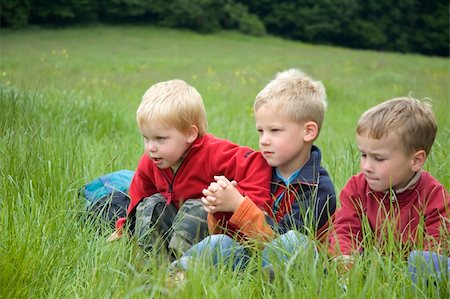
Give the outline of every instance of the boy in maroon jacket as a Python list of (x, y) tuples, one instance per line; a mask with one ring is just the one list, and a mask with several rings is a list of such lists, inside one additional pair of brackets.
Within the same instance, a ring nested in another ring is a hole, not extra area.
[[(448, 258), (437, 253), (448, 253), (448, 239), (450, 235), (450, 203), (449, 194), (445, 187), (427, 172), (422, 169), (436, 136), (437, 126), (435, 118), (429, 105), (409, 97), (391, 99), (382, 103), (365, 112), (359, 119), (356, 131), (356, 141), (361, 154), (360, 163), (361, 172), (350, 178), (340, 194), (341, 208), (336, 212), (333, 224), (334, 229), (330, 242), (330, 252), (339, 262), (339, 271), (346, 272), (353, 266), (354, 255), (363, 252), (364, 238), (363, 223), (367, 221), (374, 235), (378, 249), (383, 251), (391, 233), (395, 243), (400, 245), (410, 256), (410, 269), (414, 274), (417, 269), (415, 265), (417, 260), (427, 261), (428, 265), (423, 264), (419, 267), (433, 267), (433, 271), (445, 273), (450, 265)], [(431, 265), (433, 260), (438, 261), (435, 265)]]
[[(117, 239), (121, 236), (125, 223), (137, 237), (139, 245), (146, 249), (150, 249), (161, 241), (170, 252), (181, 253), (208, 234), (205, 212), (201, 203), (202, 191), (214, 179), (214, 175), (223, 175), (232, 178), (238, 182), (240, 191), (249, 196), (262, 210), (269, 211), (272, 201), (267, 183), (271, 178), (271, 168), (260, 153), (246, 147), (242, 147), (223, 139), (216, 138), (206, 132), (207, 124), (205, 110), (201, 96), (196, 89), (181, 80), (173, 80), (157, 83), (147, 90), (137, 111), (137, 120), (139, 129), (143, 137), (145, 151), (140, 160), (130, 186), (131, 202), (128, 209), (126, 218), (120, 218), (116, 224), (116, 232), (110, 236), (109, 241)], [(232, 214), (223, 213), (223, 217), (228, 218)]]

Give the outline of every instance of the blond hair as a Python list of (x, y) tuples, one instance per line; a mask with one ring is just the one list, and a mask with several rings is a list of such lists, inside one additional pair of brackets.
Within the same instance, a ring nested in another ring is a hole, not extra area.
[(324, 85), (319, 81), (315, 81), (300, 70), (298, 69), (289, 69), (276, 75), (275, 79), (268, 83), (259, 93), (256, 97), (254, 104), (255, 113), (262, 105), (268, 105), (275, 110), (281, 110), (292, 120), (301, 123), (308, 121), (313, 121), (318, 125), (319, 131), (322, 125), (327, 105), (326, 98), (326, 93)]
[(364, 135), (374, 139), (379, 139), (393, 132), (397, 133), (401, 139), (406, 154), (410, 154), (419, 150), (424, 150), (428, 154), (430, 151), (436, 135), (437, 129), (437, 124), (429, 102), (423, 102), (411, 97), (401, 97), (386, 101), (366, 111), (360, 118), (357, 125), (356, 132), (360, 136)]
[(137, 121), (140, 128), (152, 122), (159, 122), (165, 125), (175, 128), (182, 133), (186, 133), (192, 125), (198, 126), (199, 136), (205, 135), (207, 128), (206, 111), (201, 96), (196, 89), (182, 80), (169, 80), (171, 81), (160, 82), (155, 84), (148, 89), (143, 96), (142, 100), (137, 110)]

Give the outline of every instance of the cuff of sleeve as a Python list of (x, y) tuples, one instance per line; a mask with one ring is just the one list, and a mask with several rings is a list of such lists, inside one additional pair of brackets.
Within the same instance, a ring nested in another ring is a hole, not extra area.
[(259, 209), (249, 197), (245, 196), (244, 201), (243, 201), (232, 215), (229, 221), (231, 224), (239, 227), (239, 223), (246, 219), (248, 219), (248, 214), (249, 210), (255, 208)]

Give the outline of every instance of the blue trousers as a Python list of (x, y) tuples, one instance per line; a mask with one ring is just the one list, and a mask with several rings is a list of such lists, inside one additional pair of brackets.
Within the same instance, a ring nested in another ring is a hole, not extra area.
[(439, 281), (442, 280), (448, 280), (450, 276), (450, 258), (433, 252), (425, 251), (412, 251), (409, 256), (408, 263), (408, 269), (410, 273), (412, 279), (415, 284), (420, 280), (427, 280), (428, 277), (432, 276)]
[[(251, 257), (251, 250), (245, 246), (239, 243), (232, 238), (223, 234), (212, 235), (204, 239), (190, 248), (189, 250), (185, 252), (181, 258), (172, 263), (171, 268), (175, 268), (187, 270), (192, 259), (203, 259), (216, 265), (220, 263), (225, 265), (230, 264), (235, 269), (244, 269)], [(291, 230), (272, 241), (266, 245), (262, 252), (262, 267), (271, 267), (273, 262), (287, 262), (291, 259), (294, 259), (300, 253), (310, 248), (314, 249), (314, 257), (317, 258), (317, 250), (313, 242), (305, 235), (297, 231)]]

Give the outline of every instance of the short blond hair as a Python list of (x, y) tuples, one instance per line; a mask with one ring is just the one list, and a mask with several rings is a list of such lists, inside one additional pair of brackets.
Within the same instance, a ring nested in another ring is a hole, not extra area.
[(206, 135), (207, 128), (206, 111), (201, 96), (197, 90), (182, 80), (169, 80), (171, 81), (160, 82), (155, 84), (148, 89), (143, 96), (142, 100), (137, 110), (137, 121), (140, 128), (153, 122), (159, 122), (165, 125), (175, 128), (182, 133), (186, 133), (192, 125), (198, 126), (199, 136)]
[(393, 132), (399, 135), (404, 146), (405, 153), (410, 154), (419, 150), (424, 150), (428, 155), (434, 142), (437, 131), (437, 125), (435, 117), (432, 111), (430, 103), (418, 100), (411, 97), (401, 97), (386, 101), (366, 111), (360, 118), (357, 125), (356, 133), (361, 136), (365, 136), (375, 139), (379, 139)]
[(256, 97), (253, 108), (256, 113), (261, 106), (268, 105), (275, 110), (281, 110), (292, 120), (301, 123), (308, 121), (313, 121), (318, 125), (319, 131), (322, 125), (327, 105), (327, 97), (324, 85), (319, 81), (315, 81), (299, 69), (290, 69), (283, 72), (277, 73), (276, 77), (263, 88)]

